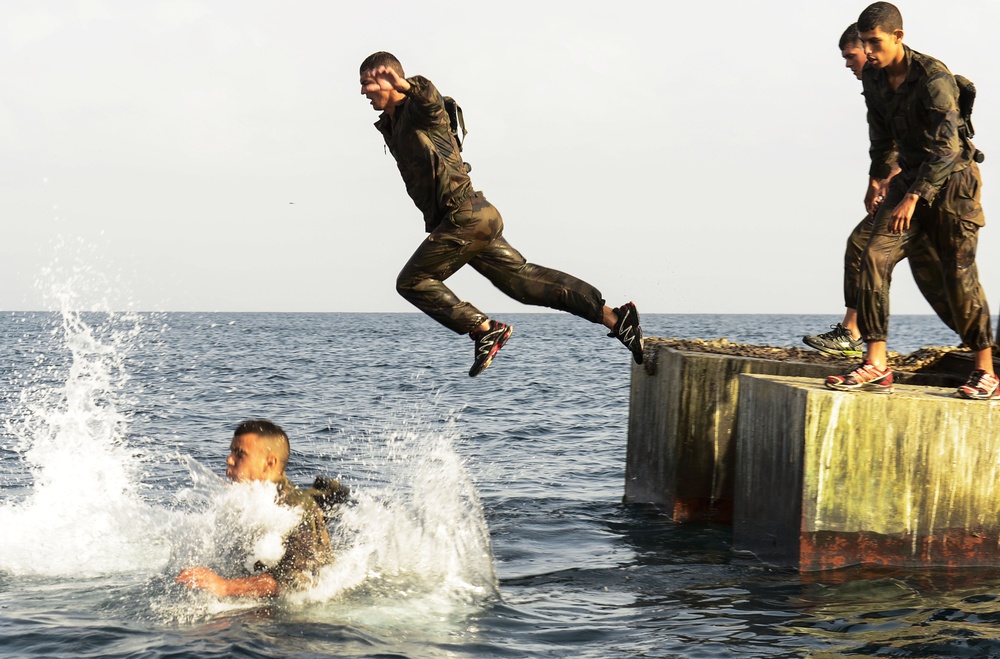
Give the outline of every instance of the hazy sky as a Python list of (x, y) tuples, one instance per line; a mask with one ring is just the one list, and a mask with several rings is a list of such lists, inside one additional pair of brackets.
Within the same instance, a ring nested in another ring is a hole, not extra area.
[[(469, 130), (464, 156), (474, 166), (473, 183), (502, 211), (507, 237), (530, 261), (572, 272), (598, 286), (613, 305), (633, 298), (641, 311), (699, 313), (842, 313), (842, 253), (847, 234), (864, 215), (862, 201), (867, 179), (867, 132), (860, 84), (842, 65), (836, 40), (868, 3), (724, 0), (707, 2), (407, 2), (42, 0), (0, 3), (0, 310), (49, 308), (47, 267), (60, 284), (76, 269), (74, 286), (104, 291), (111, 305), (146, 310), (291, 311), (410, 311), (393, 289), (397, 272), (424, 236), (422, 221), (372, 123), (377, 116), (359, 92), (358, 65), (371, 51), (391, 50), (411, 74), (424, 74), (461, 102)], [(979, 268), (994, 314), (1000, 306), (1000, 202), (1000, 72), (996, 67), (1000, 4), (994, 0), (901, 1), (908, 45), (938, 58), (977, 84), (976, 143), (986, 154), (983, 201), (989, 222), (980, 239)], [(524, 311), (469, 268), (450, 280), (456, 292), (489, 312)], [(929, 313), (903, 263), (893, 288), (894, 313)]]

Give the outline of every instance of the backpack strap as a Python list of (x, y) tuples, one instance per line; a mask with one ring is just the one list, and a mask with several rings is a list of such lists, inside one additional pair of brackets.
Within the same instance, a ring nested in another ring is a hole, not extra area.
[(451, 96), (445, 96), (443, 99), (446, 111), (449, 117), (451, 131), (455, 137), (461, 152), (465, 137), (468, 132), (465, 125), (463, 112), (461, 107)]

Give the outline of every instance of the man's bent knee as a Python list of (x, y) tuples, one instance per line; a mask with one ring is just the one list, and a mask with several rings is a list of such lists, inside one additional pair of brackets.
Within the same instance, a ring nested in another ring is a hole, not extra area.
[(410, 300), (416, 298), (425, 297), (427, 294), (435, 292), (443, 284), (440, 280), (427, 277), (402, 274), (396, 279), (396, 291), (404, 298)]
[(405, 299), (411, 299), (420, 288), (421, 278), (413, 276), (412, 274), (401, 273), (397, 278), (396, 283), (396, 292)]

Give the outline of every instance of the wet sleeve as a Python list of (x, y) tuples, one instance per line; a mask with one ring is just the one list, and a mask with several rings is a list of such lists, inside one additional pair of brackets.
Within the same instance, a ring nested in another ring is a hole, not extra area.
[(927, 140), (925, 149), (927, 156), (917, 171), (915, 179), (909, 191), (931, 202), (949, 177), (962, 153), (962, 145), (958, 128), (959, 120), (958, 89), (953, 76), (946, 72), (939, 72), (929, 77), (926, 84), (926, 95), (922, 98)]
[(320, 567), (329, 561), (329, 538), (321, 511), (315, 508), (305, 510), (301, 523), (287, 536), (285, 543), (285, 553), (277, 564), (268, 570), (282, 588), (300, 589), (309, 587), (313, 582)]
[(874, 86), (874, 81), (866, 74), (863, 80), (869, 130), (871, 163), (869, 173), (870, 177), (880, 180), (886, 179), (891, 173), (896, 162), (896, 150), (892, 135), (885, 121), (884, 109), (878, 99)]
[(443, 123), (447, 124), (448, 118), (443, 99), (435, 86), (430, 80), (418, 75), (407, 79), (411, 87), (406, 93), (413, 109), (414, 115), (420, 124), (426, 126), (438, 125)]

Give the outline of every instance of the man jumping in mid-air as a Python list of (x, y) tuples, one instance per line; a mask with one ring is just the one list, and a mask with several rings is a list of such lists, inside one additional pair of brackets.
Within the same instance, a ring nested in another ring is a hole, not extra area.
[(613, 309), (607, 306), (600, 292), (591, 285), (568, 274), (527, 262), (504, 238), (502, 216), (472, 185), (443, 99), (433, 84), (422, 76), (405, 77), (401, 63), (388, 52), (377, 52), (365, 59), (360, 68), (361, 92), (381, 114), (376, 126), (395, 160), (411, 199), (423, 213), (427, 237), (398, 274), (396, 291), (426, 314), (457, 333), (468, 334), (475, 342), (475, 357), (469, 374), (474, 377), (487, 367), (512, 334), (513, 326), (492, 320), (469, 303), (459, 300), (443, 282), (463, 266), (468, 263), (507, 295), (523, 303), (548, 307), (568, 312), (604, 326), (630, 350), (636, 363), (642, 363), (643, 343), (637, 310), (631, 301)]

